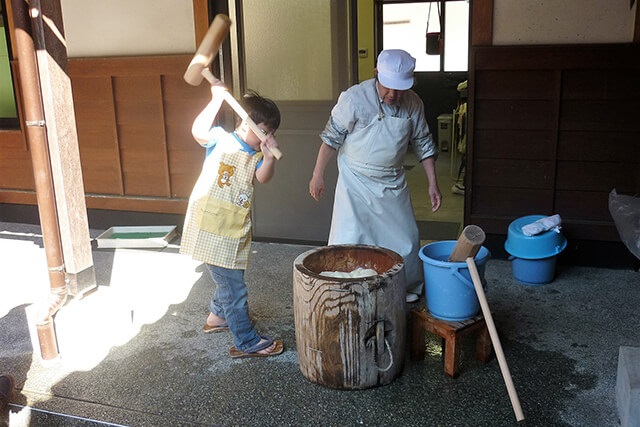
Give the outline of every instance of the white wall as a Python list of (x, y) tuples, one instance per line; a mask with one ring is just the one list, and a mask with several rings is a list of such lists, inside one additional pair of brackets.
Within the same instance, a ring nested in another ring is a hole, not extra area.
[(86, 57), (97, 57), (193, 53), (196, 48), (195, 43), (193, 7), (192, 1), (188, 0), (61, 0), (64, 27), (69, 58)]
[(493, 31), (493, 45), (578, 44), (601, 43), (628, 43), (632, 41), (637, 3), (631, 9), (629, 0), (494, 0)]

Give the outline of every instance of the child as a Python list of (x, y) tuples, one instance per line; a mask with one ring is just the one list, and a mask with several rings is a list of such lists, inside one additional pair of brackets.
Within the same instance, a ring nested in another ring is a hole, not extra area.
[(259, 335), (252, 324), (248, 313), (247, 288), (244, 279), (244, 272), (247, 267), (251, 240), (251, 228), (250, 209), (253, 198), (254, 178), (263, 183), (268, 182), (274, 174), (275, 158), (266, 147), (278, 147), (274, 135), (280, 123), (280, 112), (274, 102), (253, 93), (244, 98), (244, 106), (250, 116), (267, 137), (263, 143), (244, 121), (230, 134), (220, 126), (210, 127), (223, 102), (223, 91), (227, 89), (219, 79), (211, 87), (212, 99), (195, 120), (192, 127), (192, 133), (196, 141), (209, 150), (200, 175), (191, 194), (184, 224), (180, 252), (205, 263), (216, 285), (216, 289), (209, 305), (210, 313), (203, 328), (205, 333), (217, 332), (230, 330), (235, 341), (229, 352), (232, 358), (273, 356), (283, 353), (283, 342)]

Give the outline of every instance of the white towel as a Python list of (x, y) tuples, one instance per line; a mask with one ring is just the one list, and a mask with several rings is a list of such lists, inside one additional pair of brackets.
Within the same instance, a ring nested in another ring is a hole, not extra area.
[(527, 236), (531, 236), (536, 235), (544, 231), (552, 230), (560, 234), (561, 217), (557, 214), (551, 216), (542, 218), (532, 223), (526, 225), (522, 227), (522, 232)]

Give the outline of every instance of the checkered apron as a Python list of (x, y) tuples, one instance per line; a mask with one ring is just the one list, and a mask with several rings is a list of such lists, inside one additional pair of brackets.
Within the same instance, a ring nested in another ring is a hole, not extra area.
[(237, 142), (228, 140), (219, 142), (215, 149), (206, 159), (200, 176), (190, 197), (183, 230), (180, 252), (189, 255), (195, 260), (230, 269), (246, 269), (248, 265), (251, 239), (251, 222), (250, 209), (253, 198), (255, 167), (262, 158), (262, 153), (258, 152), (253, 154), (238, 150)]

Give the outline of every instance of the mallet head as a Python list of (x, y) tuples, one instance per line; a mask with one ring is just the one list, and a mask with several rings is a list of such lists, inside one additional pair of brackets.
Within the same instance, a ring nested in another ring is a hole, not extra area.
[(191, 85), (197, 86), (201, 83), (203, 78), (202, 71), (210, 65), (218, 52), (221, 45), (224, 41), (228, 34), (231, 26), (231, 21), (229, 17), (223, 14), (216, 15), (203, 39), (200, 44), (183, 77), (186, 82)]

